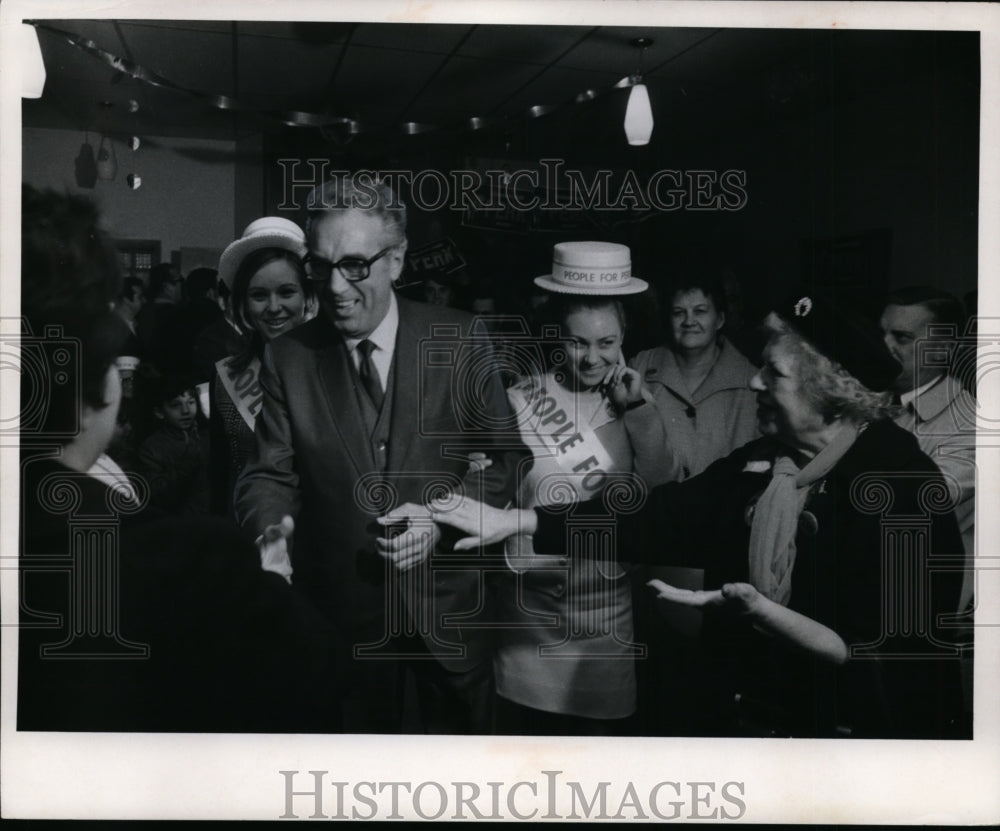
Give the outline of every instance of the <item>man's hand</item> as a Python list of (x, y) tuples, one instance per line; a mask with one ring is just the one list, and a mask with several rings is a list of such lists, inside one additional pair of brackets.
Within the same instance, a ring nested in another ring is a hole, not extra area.
[(440, 539), (442, 533), (432, 519), (430, 512), (426, 507), (411, 503), (407, 503), (392, 510), (376, 520), (384, 527), (385, 536), (376, 539), (376, 549), (380, 555), (392, 561), (398, 570), (406, 571), (427, 559)]
[(279, 524), (267, 526), (262, 534), (255, 540), (260, 554), (262, 570), (272, 571), (280, 575), (290, 584), (292, 571), (288, 550), (288, 543), (294, 531), (294, 521), (291, 516), (285, 515)]

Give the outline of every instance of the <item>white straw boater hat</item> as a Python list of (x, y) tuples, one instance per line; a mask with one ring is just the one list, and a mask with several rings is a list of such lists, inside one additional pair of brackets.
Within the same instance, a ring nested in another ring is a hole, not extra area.
[(220, 278), (231, 291), (235, 275), (244, 259), (254, 251), (268, 247), (285, 249), (294, 253), (301, 257), (307, 252), (306, 239), (303, 231), (297, 224), (283, 217), (267, 216), (253, 221), (245, 229), (242, 236), (227, 246), (220, 258), (218, 270)]
[(547, 290), (560, 293), (588, 295), (624, 295), (641, 293), (648, 288), (648, 283), (631, 275), (630, 250), (627, 246), (608, 242), (585, 241), (557, 243), (554, 247), (552, 273), (534, 279), (535, 284)]

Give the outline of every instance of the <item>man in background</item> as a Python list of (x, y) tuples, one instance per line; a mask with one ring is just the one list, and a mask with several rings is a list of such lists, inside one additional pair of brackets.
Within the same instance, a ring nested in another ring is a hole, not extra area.
[(139, 313), (145, 303), (143, 283), (138, 278), (128, 277), (123, 280), (122, 289), (115, 306), (115, 311), (128, 328), (130, 335), (123, 346), (123, 355), (141, 356), (141, 346), (139, 341), (136, 320)]
[[(930, 286), (903, 287), (890, 294), (880, 320), (885, 342), (891, 354), (904, 368), (892, 387), (902, 409), (895, 422), (915, 435), (922, 450), (939, 466), (949, 487), (961, 533), (968, 566), (961, 595), (959, 612), (967, 611), (974, 592), (974, 574), (971, 570), (974, 555), (975, 485), (976, 400), (966, 389), (961, 378), (951, 374), (957, 339), (965, 330), (966, 317), (961, 302), (953, 295)], [(974, 360), (968, 370), (975, 372)]]
[(180, 305), (183, 299), (183, 280), (177, 268), (170, 263), (164, 262), (153, 267), (150, 272), (146, 295), (147, 301), (136, 317), (137, 332), (142, 346), (144, 359), (162, 368), (178, 368), (182, 359), (177, 350), (177, 337), (180, 327)]

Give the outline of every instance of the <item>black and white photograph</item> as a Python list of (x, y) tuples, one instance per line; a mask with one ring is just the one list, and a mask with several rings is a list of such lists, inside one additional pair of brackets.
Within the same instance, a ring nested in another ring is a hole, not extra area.
[(120, 3), (106, 11), (57, 0), (12, 0), (1, 8), (0, 574), (3, 674), (0, 814), (9, 819), (263, 819), (980, 824), (1000, 822), (1000, 557), (997, 553), (1000, 293), (992, 276), (1000, 263), (1000, 13), (986, 4), (699, 2), (303, 3)]

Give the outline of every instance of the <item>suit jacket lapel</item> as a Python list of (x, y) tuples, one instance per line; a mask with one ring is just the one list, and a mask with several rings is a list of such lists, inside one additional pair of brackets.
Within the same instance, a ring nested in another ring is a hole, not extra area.
[(320, 350), (318, 358), (318, 371), (331, 415), (332, 424), (356, 468), (359, 475), (376, 470), (369, 451), (370, 440), (355, 400), (355, 380), (349, 363), (350, 359), (346, 346), (338, 334), (331, 329), (330, 342)]
[(422, 380), (419, 376), (419, 342), (421, 337), (426, 337), (430, 332), (421, 332), (419, 324), (414, 318), (414, 309), (404, 298), (398, 297), (399, 319), (392, 367), (393, 377), (393, 394), (387, 467), (390, 472), (404, 469), (404, 462), (415, 435), (420, 429), (420, 389)]

